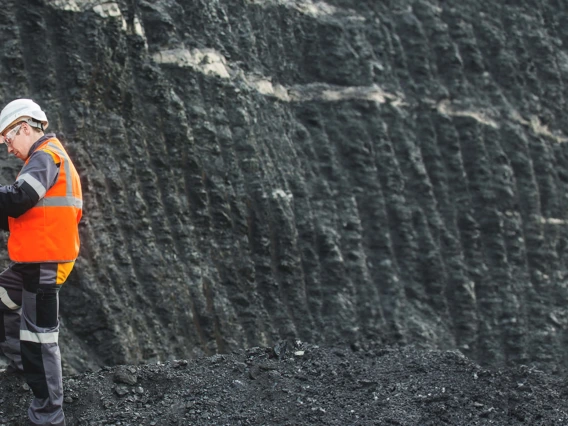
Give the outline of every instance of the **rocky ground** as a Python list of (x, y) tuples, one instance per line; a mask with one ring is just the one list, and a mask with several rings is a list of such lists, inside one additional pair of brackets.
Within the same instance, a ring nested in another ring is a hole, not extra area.
[[(228, 354), (139, 366), (118, 366), (66, 377), (64, 381), (66, 396), (65, 410), (69, 425), (488, 425), (568, 425), (568, 387), (561, 378), (526, 366), (505, 370), (485, 369), (474, 363), (458, 351), (438, 351), (409, 347), (402, 348), (382, 345), (325, 348), (297, 341), (293, 343), (281, 342), (271, 348), (253, 348)], [(4, 425), (25, 424), (25, 413), (32, 393), (23, 382), (13, 378), (0, 381), (1, 407)]]

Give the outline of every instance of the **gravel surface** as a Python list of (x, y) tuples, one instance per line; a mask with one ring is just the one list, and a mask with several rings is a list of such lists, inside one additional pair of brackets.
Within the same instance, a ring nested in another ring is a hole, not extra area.
[[(283, 341), (271, 348), (252, 348), (245, 351), (190, 360), (176, 360), (161, 364), (112, 367), (65, 378), (65, 411), (69, 425), (443, 425), (568, 425), (568, 388), (562, 379), (526, 366), (502, 371), (482, 368), (457, 351), (434, 351), (408, 347), (401, 348), (379, 345), (325, 348), (301, 342), (289, 343)], [(12, 377), (0, 380), (3, 425), (25, 424), (25, 412), (32, 393), (21, 380)]]

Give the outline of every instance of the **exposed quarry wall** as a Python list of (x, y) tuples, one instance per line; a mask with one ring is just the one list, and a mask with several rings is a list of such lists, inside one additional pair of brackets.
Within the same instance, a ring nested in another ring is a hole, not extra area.
[[(279, 338), (296, 338), (316, 343), (373, 339), (459, 349), (478, 362), (496, 365), (533, 362), (550, 369), (563, 368), (567, 356), (567, 250), (568, 124), (565, 113), (568, 69), (568, 6), (562, 1), (391, 1), (193, 0), (138, 1), (10, 0), (0, 11), (0, 100), (29, 96), (42, 105), (77, 163), (85, 194), (81, 257), (61, 297), (63, 358), (68, 371), (98, 364), (134, 363), (269, 344)], [(17, 159), (1, 160), (1, 179), (11, 184), (20, 166)]]

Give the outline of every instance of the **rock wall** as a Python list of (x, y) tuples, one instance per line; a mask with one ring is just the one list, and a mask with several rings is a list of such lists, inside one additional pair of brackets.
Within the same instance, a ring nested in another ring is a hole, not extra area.
[[(140, 363), (269, 344), (283, 338), (325, 343), (377, 340), (458, 349), (482, 364), (534, 363), (546, 369), (564, 369), (567, 356), (567, 252), (568, 122), (565, 117), (568, 67), (568, 5), (556, 0), (520, 0), (515, 2), (418, 0), (414, 1), (172, 0), (152, 1), (10, 0), (0, 11), (0, 100), (29, 96), (45, 107), (52, 126), (71, 153), (81, 174), (85, 197), (81, 257), (61, 296), (63, 358), (68, 372), (102, 364)], [(21, 164), (10, 158), (1, 162), (1, 180), (11, 184)]]

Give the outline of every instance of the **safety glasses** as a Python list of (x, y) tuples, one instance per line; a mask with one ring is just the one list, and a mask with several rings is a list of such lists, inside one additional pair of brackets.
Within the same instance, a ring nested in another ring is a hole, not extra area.
[(8, 146), (12, 146), (13, 140), (14, 140), (22, 125), (23, 124), (19, 124), (11, 130), (4, 136), (1, 137), (0, 141)]

